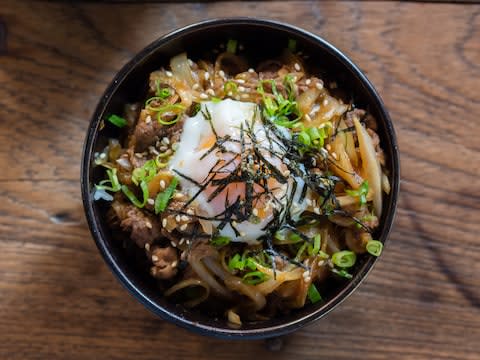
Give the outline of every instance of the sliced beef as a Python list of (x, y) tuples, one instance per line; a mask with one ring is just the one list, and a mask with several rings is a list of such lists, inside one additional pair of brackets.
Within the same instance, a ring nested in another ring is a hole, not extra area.
[(178, 270), (177, 266), (178, 264), (178, 255), (177, 250), (170, 246), (168, 247), (154, 247), (151, 251), (151, 260), (154, 266), (150, 270), (153, 277), (164, 280), (169, 279), (173, 277), (177, 274)]
[(144, 213), (133, 205), (125, 203), (115, 200), (112, 204), (115, 213), (119, 220), (119, 224), (122, 230), (130, 233), (130, 237), (139, 247), (144, 248), (146, 244), (152, 244), (153, 242), (161, 237), (161, 226), (158, 220), (155, 216)]
[(152, 119), (148, 122), (140, 119), (135, 128), (130, 140), (129, 145), (133, 145), (134, 151), (137, 152), (144, 152), (149, 146), (154, 145), (157, 140), (167, 137), (171, 143), (178, 142), (183, 126), (184, 119), (179, 120), (176, 124), (170, 125), (163, 125), (154, 119)]

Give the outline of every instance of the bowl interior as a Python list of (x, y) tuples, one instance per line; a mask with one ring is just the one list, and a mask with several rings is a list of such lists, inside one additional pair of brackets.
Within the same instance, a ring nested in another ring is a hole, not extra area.
[(330, 284), (327, 292), (322, 294), (326, 302), (308, 306), (284, 316), (263, 322), (244, 324), (241, 329), (231, 329), (223, 319), (216, 319), (194, 310), (189, 310), (166, 301), (157, 290), (155, 283), (147, 273), (140, 271), (134, 260), (126, 255), (118, 234), (113, 234), (106, 222), (105, 216), (108, 205), (104, 202), (92, 202), (92, 186), (103, 177), (103, 170), (93, 167), (93, 154), (103, 149), (111, 137), (119, 138), (119, 130), (111, 125), (99, 131), (101, 119), (112, 113), (121, 114), (126, 103), (140, 102), (145, 99), (149, 73), (163, 66), (167, 66), (171, 57), (185, 50), (190, 58), (214, 60), (215, 55), (211, 50), (230, 39), (237, 39), (244, 47), (246, 56), (253, 68), (260, 62), (280, 55), (290, 39), (296, 39), (298, 49), (309, 56), (305, 61), (308, 71), (327, 81), (335, 81), (340, 89), (345, 90), (345, 100), (353, 99), (357, 106), (368, 110), (378, 121), (378, 131), (386, 157), (392, 189), (391, 194), (384, 197), (385, 210), (375, 237), (385, 242), (393, 221), (398, 190), (399, 175), (398, 152), (393, 128), (381, 101), (373, 88), (357, 68), (343, 55), (323, 40), (302, 30), (282, 24), (250, 19), (230, 19), (209, 21), (187, 27), (167, 35), (153, 43), (143, 50), (119, 72), (102, 97), (90, 125), (85, 145), (82, 169), (82, 192), (88, 221), (95, 241), (106, 261), (122, 283), (140, 301), (157, 314), (182, 326), (209, 334), (224, 337), (255, 338), (279, 335), (293, 330), (327, 313), (355, 289), (377, 259), (366, 256), (356, 265), (354, 278), (350, 281)]

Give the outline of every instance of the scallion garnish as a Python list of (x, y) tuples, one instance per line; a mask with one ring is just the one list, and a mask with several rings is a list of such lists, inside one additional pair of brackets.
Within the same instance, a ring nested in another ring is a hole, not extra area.
[(340, 276), (341, 277), (348, 278), (346, 279), (351, 279), (353, 276), (344, 269), (339, 269), (333, 268), (335, 269), (330, 270), (334, 273)]
[(148, 185), (147, 182), (143, 181), (140, 184), (140, 189), (141, 187), (143, 197), (143, 201), (140, 201), (135, 195), (126, 185), (122, 185), (121, 189), (124, 194), (135, 206), (139, 208), (143, 208), (147, 202), (149, 195)]
[(363, 205), (367, 203), (367, 197), (369, 190), (369, 185), (367, 180), (364, 180), (358, 189), (354, 190), (345, 190), (345, 192), (349, 195), (354, 197), (358, 197), (360, 205)]
[(313, 283), (309, 286), (307, 294), (308, 298), (312, 304), (316, 303), (322, 300), (322, 298), (318, 290), (314, 284)]
[(237, 40), (229, 39), (227, 43), (226, 49), (228, 53), (235, 54), (237, 49)]
[(132, 175), (131, 178), (133, 183), (138, 186), (138, 184), (142, 181), (148, 182), (156, 175), (157, 171), (157, 163), (155, 159), (154, 159), (147, 161), (141, 168), (136, 168), (132, 171)]
[(309, 249), (309, 254), (313, 256), (315, 256), (319, 253), (320, 249), (321, 242), (321, 238), (320, 234), (318, 234), (314, 236), (313, 241), (313, 248), (310, 244)]
[(227, 236), (222, 236), (218, 235), (220, 236), (214, 236), (210, 241), (211, 244), (217, 247), (221, 247), (227, 245), (231, 242), (231, 238)]
[(245, 283), (252, 285), (255, 285), (263, 282), (268, 278), (266, 274), (265, 274), (260, 271), (253, 271), (245, 274), (242, 279)]
[(288, 42), (288, 48), (293, 54), (296, 50), (296, 47), (297, 43), (295, 39), (289, 39)]
[(127, 120), (117, 115), (113, 114), (106, 119), (109, 121), (109, 122), (120, 128), (121, 128), (127, 125)]
[(251, 270), (256, 270), (256, 264), (253, 258), (249, 257), (246, 257), (245, 254), (242, 256), (240, 254), (236, 254), (229, 260), (228, 265), (229, 270), (233, 271), (238, 270), (242, 271), (246, 268), (248, 268)]
[(233, 95), (237, 93), (238, 91), (238, 87), (236, 83), (230, 80), (226, 82), (225, 81), (224, 88), (224, 92), (228, 95), (229, 92), (233, 93), (231, 94)]
[(344, 250), (334, 253), (332, 256), (332, 262), (337, 266), (341, 268), (348, 268), (354, 265), (356, 261), (356, 254), (353, 252), (349, 250)]
[(106, 170), (108, 178), (108, 179), (100, 181), (99, 185), (95, 185), (95, 188), (101, 190), (106, 190), (110, 191), (115, 192), (119, 191), (121, 188), (117, 175), (117, 170), (118, 169), (114, 168), (112, 169), (108, 169)]
[(379, 257), (382, 252), (383, 248), (383, 244), (380, 241), (376, 240), (369, 240), (367, 243), (366, 248), (367, 252), (374, 256)]
[(175, 190), (178, 184), (178, 179), (175, 177), (173, 177), (168, 187), (162, 192), (158, 194), (155, 200), (154, 205), (155, 214), (159, 214), (165, 210), (169, 202), (172, 197)]
[[(298, 108), (298, 104), (295, 100), (294, 87), (291, 77), (286, 76), (284, 80), (284, 84), (288, 95), (287, 99), (278, 91), (274, 80), (269, 80), (261, 81), (256, 91), (262, 96), (263, 106), (263, 115), (269, 120), (280, 126), (291, 128), (295, 126), (301, 118), (301, 114)], [(265, 83), (270, 83), (274, 99), (267, 95), (263, 85)]]

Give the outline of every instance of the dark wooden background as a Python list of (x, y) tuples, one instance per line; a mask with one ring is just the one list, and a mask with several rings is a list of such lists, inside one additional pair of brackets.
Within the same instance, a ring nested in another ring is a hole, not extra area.
[[(117, 4), (16, 1), (0, 0), (0, 359), (257, 359), (480, 359), (480, 5), (467, 4), (362, 1), (307, 1), (194, 3), (182, 4)], [(80, 195), (79, 174), (82, 145), (89, 118), (108, 82), (130, 57), (154, 39), (175, 28), (204, 18), (250, 15), (286, 21), (315, 32), (345, 51), (368, 75), (382, 95), (392, 115), (399, 138), (402, 166), (401, 197), (394, 230), (380, 262), (359, 290), (326, 318), (280, 341), (234, 342), (200, 337), (156, 318), (134, 299), (117, 283), (98, 253), (85, 223)]]

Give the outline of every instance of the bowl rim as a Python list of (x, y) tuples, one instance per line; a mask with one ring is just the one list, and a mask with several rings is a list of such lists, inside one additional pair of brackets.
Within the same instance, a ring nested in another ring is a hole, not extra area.
[(365, 279), (377, 261), (377, 257), (369, 257), (352, 279), (332, 298), (324, 305), (307, 314), (285, 323), (251, 329), (232, 329), (220, 328), (188, 320), (177, 313), (165, 309), (137, 287), (117, 263), (108, 249), (106, 243), (96, 219), (89, 183), (93, 150), (99, 125), (107, 106), (121, 84), (143, 59), (147, 58), (159, 48), (166, 43), (184, 35), (197, 31), (204, 31), (212, 27), (248, 25), (271, 29), (313, 42), (329, 53), (357, 77), (363, 88), (374, 101), (384, 120), (384, 125), (391, 144), (393, 157), (389, 160), (391, 164), (393, 180), (391, 186), (391, 205), (390, 212), (385, 216), (382, 237), (385, 246), (392, 228), (396, 211), (400, 185), (400, 166), (398, 145), (392, 121), (382, 100), (372, 84), (361, 70), (344, 54), (334, 46), (321, 37), (311, 32), (296, 26), (279, 21), (252, 17), (228, 17), (226, 18), (215, 18), (193, 23), (174, 30), (156, 39), (140, 51), (118, 71), (104, 92), (90, 121), (83, 147), (80, 180), (82, 199), (88, 226), (98, 249), (110, 269), (123, 286), (140, 302), (148, 309), (158, 316), (177, 325), (197, 333), (227, 339), (260, 339), (283, 335), (292, 332), (325, 316), (351, 295)]

